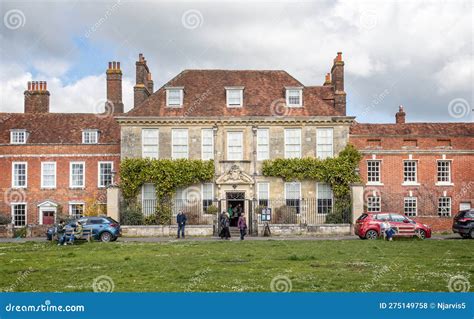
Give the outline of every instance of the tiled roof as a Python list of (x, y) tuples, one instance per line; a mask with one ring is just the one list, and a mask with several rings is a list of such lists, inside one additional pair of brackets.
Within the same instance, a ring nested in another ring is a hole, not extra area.
[[(124, 116), (158, 116), (162, 117), (183, 116), (195, 117), (224, 116), (268, 116), (277, 115), (300, 116), (333, 116), (342, 115), (334, 107), (334, 88), (330, 86), (304, 87), (300, 82), (284, 71), (214, 70), (185, 70), (163, 86), (140, 105), (128, 112)], [(289, 109), (284, 107), (285, 87), (303, 87), (303, 107)], [(230, 108), (226, 106), (226, 92), (225, 87), (233, 86), (244, 86), (244, 102), (242, 108)], [(166, 87), (184, 87), (184, 98), (183, 107), (179, 108), (166, 107)]]
[(376, 124), (354, 123), (350, 129), (350, 134), (355, 135), (380, 136), (388, 135), (397, 136), (467, 136), (474, 137), (474, 123), (464, 123), (416, 123), (394, 124)]
[(55, 143), (68, 144), (82, 144), (82, 130), (87, 129), (98, 129), (100, 133), (99, 144), (120, 144), (120, 127), (112, 116), (102, 116), (97, 114), (58, 113), (0, 113), (0, 144), (6, 144), (10, 143), (10, 130), (15, 129), (26, 129), (29, 134), (27, 144)]

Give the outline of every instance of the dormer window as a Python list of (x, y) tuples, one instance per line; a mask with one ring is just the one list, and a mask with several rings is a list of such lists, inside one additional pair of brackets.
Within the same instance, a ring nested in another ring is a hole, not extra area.
[(88, 129), (90, 130), (83, 130), (82, 135), (82, 143), (85, 144), (98, 144), (98, 130)]
[(244, 87), (226, 87), (226, 99), (227, 107), (242, 107), (243, 105), (243, 91)]
[(14, 130), (11, 130), (10, 134), (10, 138), (11, 144), (25, 144), (27, 139), (27, 134), (26, 130), (22, 129), (18, 129)]
[(171, 88), (166, 88), (166, 103), (167, 107), (182, 107), (183, 103), (183, 94), (184, 88), (182, 87), (169, 87)]
[(303, 89), (300, 87), (290, 87), (286, 88), (286, 105), (289, 107), (302, 107), (303, 105), (303, 100), (302, 93)]

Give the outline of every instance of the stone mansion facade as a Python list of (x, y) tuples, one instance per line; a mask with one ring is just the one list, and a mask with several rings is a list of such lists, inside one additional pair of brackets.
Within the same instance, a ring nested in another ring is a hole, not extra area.
[[(134, 107), (124, 114), (120, 62), (110, 62), (107, 71), (107, 101), (105, 114), (62, 114), (49, 112), (49, 93), (44, 82), (31, 82), (25, 92), (25, 113), (0, 113), (0, 191), (5, 195), (0, 198), (0, 214), (11, 215), (14, 226), (54, 223), (60, 213), (82, 215), (91, 201), (98, 205), (105, 205), (105, 188), (119, 182), (117, 174), (121, 159), (146, 157), (160, 159), (213, 159), (215, 163), (215, 181), (189, 187), (204, 205), (221, 200), (224, 210), (240, 204), (243, 213), (249, 215), (251, 200), (261, 206), (272, 206), (272, 200), (294, 207), (298, 214), (310, 209), (301, 204), (303, 199), (315, 199), (315, 205), (311, 209), (319, 219), (297, 221), (315, 224), (324, 223), (324, 217), (334, 206), (332, 191), (329, 185), (315, 181), (298, 181), (286, 182), (279, 178), (269, 178), (262, 175), (262, 163), (265, 159), (316, 157), (322, 159), (335, 156), (349, 143), (353, 144), (365, 155), (359, 166), (365, 189), (364, 198), (367, 210), (376, 211), (390, 210), (438, 223), (440, 229), (447, 229), (452, 216), (460, 208), (472, 207), (474, 200), (474, 172), (470, 163), (474, 162), (474, 123), (405, 123), (405, 112), (400, 110), (395, 124), (362, 124), (346, 114), (346, 94), (344, 90), (344, 63), (339, 52), (321, 85), (307, 87), (283, 70), (185, 70), (155, 91), (147, 61), (141, 53), (136, 64), (136, 83), (134, 89)], [(141, 200), (154, 200), (154, 185), (146, 184), (142, 186)], [(424, 202), (422, 188), (428, 185), (436, 190), (429, 192), (433, 199), (429, 204)], [(185, 200), (190, 190), (183, 189), (176, 192), (176, 198)], [(150, 213), (150, 209), (143, 206), (144, 214)]]

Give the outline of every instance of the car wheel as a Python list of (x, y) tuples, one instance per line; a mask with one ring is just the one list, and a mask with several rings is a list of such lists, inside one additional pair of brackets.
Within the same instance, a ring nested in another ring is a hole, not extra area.
[(472, 228), (468, 234), (469, 235), (465, 237), (467, 238), (473, 239), (473, 230)]
[(112, 236), (111, 233), (110, 233), (106, 231), (107, 232), (103, 232), (100, 236), (100, 240), (103, 242), (110, 242), (112, 240)]
[(365, 237), (367, 239), (368, 239), (372, 240), (377, 239), (378, 235), (378, 233), (374, 230), (370, 230), (366, 232)]
[(426, 239), (426, 232), (424, 230), (420, 229), (416, 232), (418, 237), (419, 238), (423, 240)]

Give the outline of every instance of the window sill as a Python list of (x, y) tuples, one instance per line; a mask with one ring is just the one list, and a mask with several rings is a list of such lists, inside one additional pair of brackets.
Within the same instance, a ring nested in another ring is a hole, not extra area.
[(84, 187), (69, 187), (70, 190), (83, 190), (86, 188)]
[(57, 188), (55, 187), (41, 187), (40, 190), (54, 190)]
[(181, 105), (167, 105), (166, 108), (177, 108), (178, 109), (184, 107)]
[(420, 183), (414, 182), (405, 182), (400, 185), (404, 186), (420, 186)]
[(368, 186), (384, 186), (384, 184), (380, 182), (369, 182), (365, 184)]
[(303, 105), (286, 105), (287, 108), (303, 108)]
[(453, 183), (445, 182), (438, 182), (434, 184), (436, 185), (434, 186), (454, 186), (454, 185)]
[(27, 188), (27, 186), (13, 186), (10, 188), (15, 189), (21, 189), (26, 190)]

